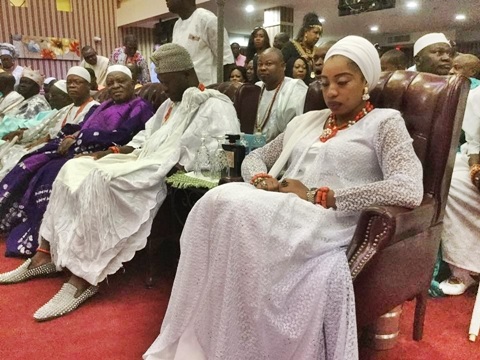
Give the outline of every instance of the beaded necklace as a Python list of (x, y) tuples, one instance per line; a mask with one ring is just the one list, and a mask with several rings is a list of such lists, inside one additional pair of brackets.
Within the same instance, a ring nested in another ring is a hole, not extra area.
[[(76, 119), (83, 110), (87, 104), (94, 100), (93, 99), (91, 96), (90, 98), (85, 101), (78, 109), (73, 119), (72, 118), (72, 122)], [(74, 107), (70, 108), (70, 109), (62, 122), (62, 127), (65, 126), (66, 123), (71, 112), (73, 108)]]
[(338, 131), (353, 125), (374, 109), (374, 107), (371, 103), (367, 101), (364, 108), (357, 114), (353, 120), (350, 120), (346, 123), (340, 126), (337, 126), (336, 121), (336, 116), (332, 113), (330, 114), (328, 119), (327, 126), (323, 131), (320, 137), (320, 142), (325, 142), (336, 135)]
[(261, 122), (259, 121), (260, 119), (259, 109), (264, 90), (265, 90), (266, 86), (263, 86), (260, 94), (258, 103), (257, 108), (257, 115), (255, 125), (257, 132), (261, 133), (263, 129), (268, 121), (270, 117), (272, 109), (279, 91), (282, 85), (284, 80), (282, 80), (276, 89), (273, 97)]

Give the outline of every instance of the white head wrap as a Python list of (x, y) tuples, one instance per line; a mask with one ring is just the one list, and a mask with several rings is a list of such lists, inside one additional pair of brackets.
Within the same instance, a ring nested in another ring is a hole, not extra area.
[(155, 65), (155, 70), (158, 74), (167, 73), (177, 72), (189, 70), (194, 68), (192, 60), (190, 55), (186, 49), (178, 44), (169, 43), (161, 46), (154, 53), (151, 57), (151, 59)]
[(25, 77), (30, 79), (34, 81), (41, 87), (42, 87), (44, 79), (44, 75), (43, 77), (38, 70), (34, 70), (29, 67), (25, 67), (22, 74), (22, 77)]
[(0, 49), (0, 55), (8, 55), (12, 57), (13, 57), (13, 55), (11, 51), (7, 49)]
[(67, 79), (69, 75), (75, 75), (80, 77), (87, 81), (89, 83), (91, 82), (91, 78), (90, 74), (84, 67), (78, 66), (74, 66), (70, 68), (67, 74)]
[(108, 67), (107, 71), (107, 75), (113, 72), (121, 72), (125, 74), (129, 77), (132, 78), (132, 74), (129, 68), (123, 65), (115, 64), (117, 65), (112, 65)]
[(438, 43), (445, 43), (451, 46), (450, 43), (446, 37), (443, 33), (429, 33), (419, 38), (414, 44), (414, 50), (413, 55), (415, 56), (422, 50), (428, 46)]
[(67, 87), (66, 80), (58, 80), (52, 85), (54, 86), (61, 90), (63, 92), (67, 94), (68, 94), (67, 89)]
[(51, 82), (57, 79), (54, 77), (49, 77), (44, 80), (44, 85), (47, 85)]
[(380, 78), (381, 68), (379, 54), (371, 42), (362, 37), (350, 35), (344, 38), (335, 43), (328, 51), (325, 57), (325, 62), (334, 55), (343, 55), (357, 64), (367, 82), (370, 91), (375, 88)]

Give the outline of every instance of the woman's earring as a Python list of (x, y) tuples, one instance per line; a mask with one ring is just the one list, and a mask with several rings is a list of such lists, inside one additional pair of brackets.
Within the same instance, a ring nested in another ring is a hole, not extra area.
[(370, 99), (369, 90), (367, 86), (365, 86), (363, 95), (362, 96), (362, 100), (366, 101)]

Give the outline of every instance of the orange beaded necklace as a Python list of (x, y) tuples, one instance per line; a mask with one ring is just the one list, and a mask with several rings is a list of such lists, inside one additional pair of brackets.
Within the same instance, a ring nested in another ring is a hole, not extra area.
[(347, 122), (347, 123), (337, 127), (336, 120), (336, 116), (332, 113), (330, 114), (328, 119), (327, 126), (323, 131), (320, 137), (320, 142), (325, 142), (336, 135), (338, 131), (353, 125), (374, 109), (374, 107), (371, 103), (367, 101), (364, 108), (356, 115), (354, 119)]

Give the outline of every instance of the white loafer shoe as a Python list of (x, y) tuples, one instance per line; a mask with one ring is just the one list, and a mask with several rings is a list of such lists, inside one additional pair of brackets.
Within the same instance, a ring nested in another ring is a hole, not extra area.
[(445, 295), (462, 295), (469, 287), (475, 283), (476, 282), (472, 282), (468, 285), (467, 285), (459, 279), (453, 276), (443, 281), (439, 284), (439, 288), (442, 290)]
[(88, 299), (98, 292), (98, 286), (90, 286), (82, 292), (82, 294), (75, 298), (75, 293), (77, 292), (77, 288), (73, 285), (65, 282), (59, 292), (49, 301), (35, 312), (34, 319), (40, 322), (50, 320), (62, 316), (71, 312), (77, 308)]
[(31, 259), (27, 259), (24, 263), (17, 268), (9, 272), (4, 273), (0, 275), (0, 284), (12, 284), (21, 282), (26, 281), (33, 278), (39, 277), (46, 276), (57, 273), (56, 266), (52, 262), (35, 267), (36, 268), (29, 269), (29, 265), (31, 264)]

